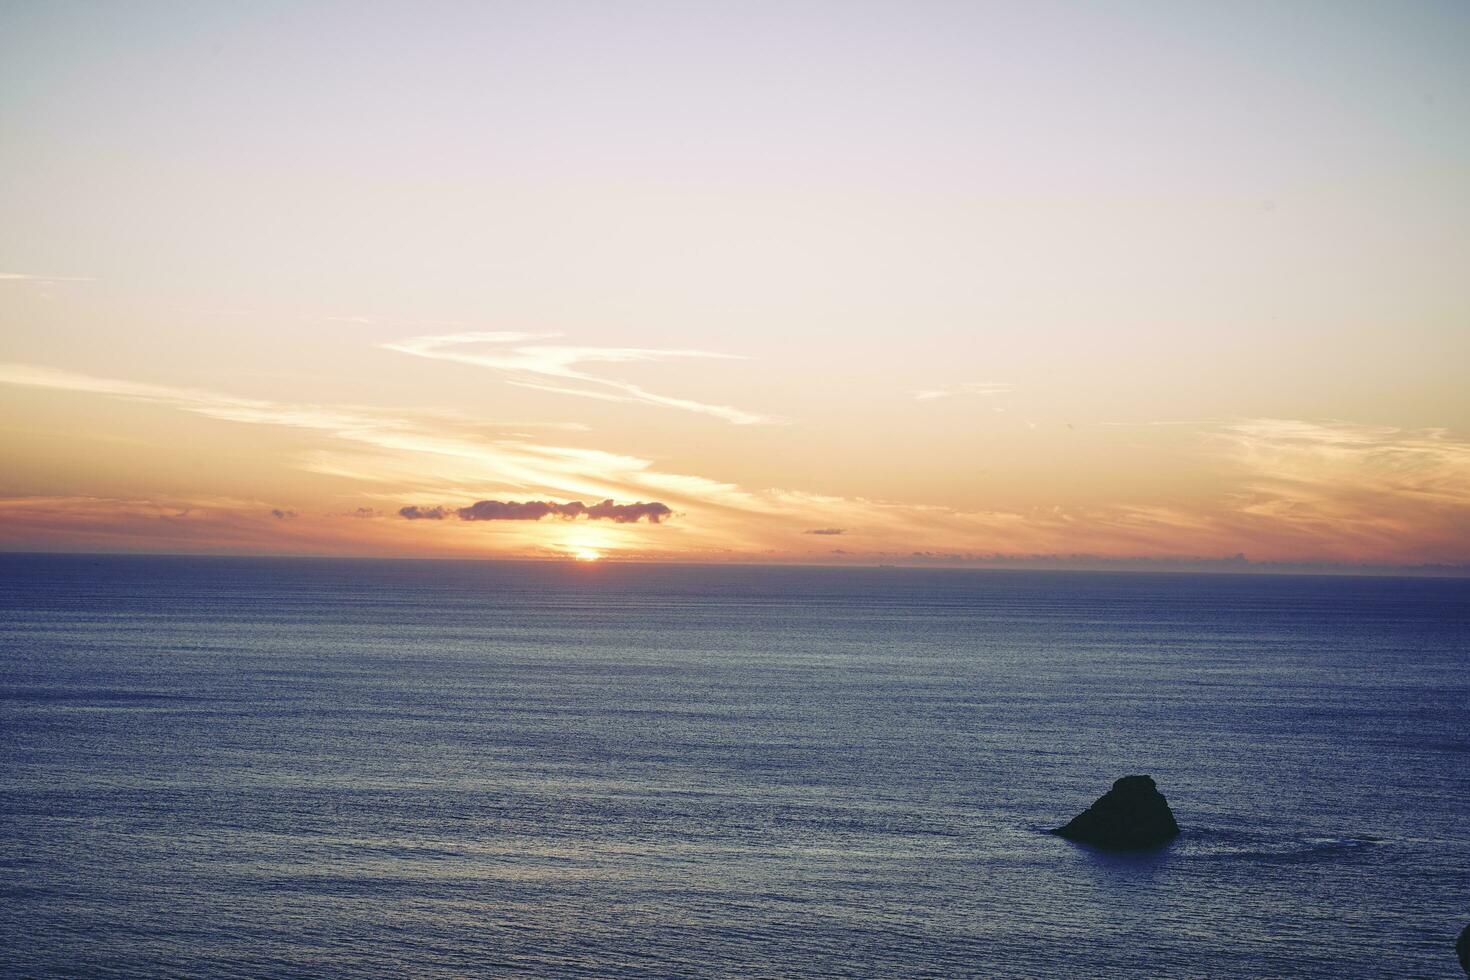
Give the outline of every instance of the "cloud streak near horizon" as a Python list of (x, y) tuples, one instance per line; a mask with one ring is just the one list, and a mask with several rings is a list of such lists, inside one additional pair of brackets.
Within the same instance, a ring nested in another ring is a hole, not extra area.
[[(526, 532), (495, 537), (508, 554), (573, 553), (579, 535), (605, 553), (653, 558), (809, 554), (810, 533), (861, 527), (865, 550), (850, 557), (931, 551), (983, 554), (1077, 554), (1168, 557), (1249, 553), (1251, 559), (1421, 563), (1470, 561), (1470, 441), (1443, 429), (1406, 429), (1339, 422), (1252, 418), (1201, 425), (1178, 450), (1211, 480), (1208, 494), (1109, 499), (1086, 504), (979, 509), (741, 487), (692, 474), (661, 471), (650, 459), (596, 448), (543, 444), (527, 436), (501, 437), (421, 411), (277, 402), (15, 364), (0, 364), (0, 383), (148, 403), (217, 420), (316, 432), (321, 438), (283, 461), (289, 468), (349, 481), (357, 487), (347, 505), (376, 504), (392, 515), (406, 496), (454, 502), (412, 509), (393, 520), (347, 520), (341, 498), (289, 521), (271, 514), (274, 503), (192, 500), (160, 487), (161, 501), (59, 495), (0, 500), (0, 541), (36, 547), (47, 542), (105, 543), (118, 540), (189, 545), (214, 539), (240, 549), (278, 540), (315, 552), (480, 553), (484, 536), (415, 534), (413, 520), (476, 519), (477, 495), (492, 487), (505, 496), (481, 506), (478, 519), (520, 520)], [(624, 512), (633, 521), (582, 513), (567, 521), (508, 516), (496, 509), (571, 500), (650, 500), (689, 516), (652, 540), (634, 525), (664, 522), (665, 514)]]
[(485, 499), (455, 510), (444, 506), (424, 507), (410, 505), (399, 508), (398, 515), (409, 520), (445, 520), (452, 512), (459, 520), (469, 522), (492, 521), (538, 521), (550, 515), (567, 521), (582, 518), (593, 521), (606, 520), (621, 524), (631, 524), (646, 519), (648, 523), (657, 524), (672, 515), (672, 509), (660, 502), (617, 504), (610, 498), (589, 506), (581, 501), (562, 503), (534, 500), (522, 502)]

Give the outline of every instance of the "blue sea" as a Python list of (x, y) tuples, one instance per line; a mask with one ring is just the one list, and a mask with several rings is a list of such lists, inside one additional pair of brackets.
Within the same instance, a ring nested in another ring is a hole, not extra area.
[[(1453, 938), (1470, 919), (1470, 580), (1441, 579), (463, 562), (0, 555), (0, 971), (9, 976), (1222, 977), (1456, 977)], [(1129, 773), (1152, 774), (1185, 832), (1159, 852), (1117, 856), (1047, 834)]]

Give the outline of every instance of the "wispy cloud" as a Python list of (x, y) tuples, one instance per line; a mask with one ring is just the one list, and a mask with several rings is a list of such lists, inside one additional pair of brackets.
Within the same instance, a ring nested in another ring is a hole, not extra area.
[(700, 413), (742, 425), (776, 422), (774, 418), (732, 407), (659, 394), (636, 384), (579, 370), (578, 365), (665, 361), (691, 358), (714, 359), (737, 359), (737, 355), (695, 350), (577, 346), (539, 343), (557, 335), (498, 332), (472, 332), (414, 337), (381, 345), (387, 349), (420, 357), (483, 367), (495, 371), (509, 384), (562, 394), (609, 401), (637, 403)]
[(20, 273), (8, 273), (0, 272), (0, 282), (5, 282), (47, 284), (66, 282), (92, 282), (97, 280), (89, 277), (57, 276)]
[[(124, 399), (161, 405), (213, 419), (317, 431), (328, 441), (296, 458), (301, 469), (381, 486), (381, 495), (424, 492), (471, 506), (490, 488), (575, 500), (591, 498), (605, 503), (584, 505), (586, 518), (621, 524), (661, 519), (673, 510), (663, 503), (618, 505), (612, 499), (636, 499), (673, 488), (700, 493), (700, 506), (739, 506), (746, 497), (733, 487), (691, 476), (659, 473), (648, 460), (598, 449), (542, 444), (527, 437), (486, 432), (469, 425), (448, 425), (432, 413), (400, 413), (355, 406), (280, 403), (207, 391), (93, 376), (24, 364), (0, 364), (0, 383)], [(435, 520), (445, 515), (423, 507), (416, 516)]]
[(936, 388), (921, 390), (914, 393), (914, 399), (922, 401), (931, 401), (963, 395), (993, 396), (1008, 393), (1014, 389), (1014, 385), (1008, 383), (990, 382), (967, 382)]
[(1470, 443), (1441, 428), (1410, 429), (1335, 421), (1248, 419), (1222, 425), (1212, 442), (1242, 473), (1232, 495), (1235, 520), (1271, 529), (1277, 537), (1295, 540), (1297, 552), (1338, 559), (1366, 553), (1387, 560), (1465, 561), (1470, 540)]
[[(294, 549), (344, 553), (574, 553), (578, 546), (627, 557), (820, 555), (814, 538), (861, 527), (864, 549), (843, 556), (856, 562), (918, 552), (974, 556), (1061, 555), (1184, 557), (1248, 554), (1251, 559), (1413, 563), (1470, 561), (1470, 441), (1447, 431), (1299, 420), (1247, 419), (1203, 426), (1172, 447), (1208, 469), (1213, 490), (1112, 499), (1087, 505), (968, 509), (771, 489), (753, 490), (698, 475), (663, 471), (649, 459), (596, 447), (559, 445), (447, 423), (431, 415), (352, 406), (291, 404), (11, 364), (0, 366), (0, 382), (140, 401), (231, 422), (315, 431), (322, 438), (288, 462), (302, 469), (353, 482), (349, 507), (370, 504), (409, 519), (359, 521), (348, 514), (302, 513), (295, 521), (274, 518), (273, 503), (213, 501), (176, 504), (65, 498), (2, 502), (0, 540), (13, 547), (55, 541), (208, 543), (245, 549), (275, 539)], [(620, 524), (616, 518), (510, 522), (489, 536), (467, 527), (455, 535), (429, 534), (418, 521), (452, 518), (541, 503), (548, 517), (575, 500), (651, 500), (681, 516), (653, 535), (650, 513)], [(404, 498), (435, 502), (399, 510)]]

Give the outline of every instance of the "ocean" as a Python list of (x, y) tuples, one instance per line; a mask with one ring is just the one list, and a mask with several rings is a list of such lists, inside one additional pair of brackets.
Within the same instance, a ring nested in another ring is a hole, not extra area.
[[(0, 972), (7, 976), (1220, 977), (1457, 977), (1453, 938), (1470, 919), (1470, 580), (1450, 579), (473, 562), (0, 555)], [(1159, 852), (1109, 855), (1047, 834), (1128, 773), (1152, 774), (1185, 832)]]

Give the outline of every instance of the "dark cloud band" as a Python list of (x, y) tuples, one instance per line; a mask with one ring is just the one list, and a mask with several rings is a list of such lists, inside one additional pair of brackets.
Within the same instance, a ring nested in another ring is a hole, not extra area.
[(561, 504), (548, 501), (512, 501), (482, 500), (468, 506), (451, 510), (441, 506), (429, 508), (408, 505), (399, 510), (400, 517), (411, 520), (443, 520), (451, 514), (464, 521), (538, 521), (548, 516), (564, 519), (610, 520), (616, 523), (634, 523), (646, 519), (649, 523), (658, 524), (673, 514), (671, 508), (660, 502), (617, 504), (610, 499), (591, 505), (578, 501)]

